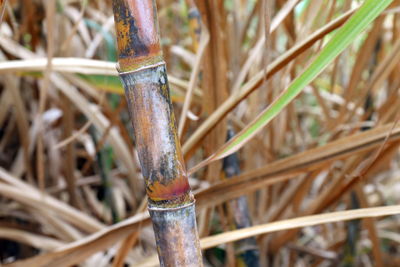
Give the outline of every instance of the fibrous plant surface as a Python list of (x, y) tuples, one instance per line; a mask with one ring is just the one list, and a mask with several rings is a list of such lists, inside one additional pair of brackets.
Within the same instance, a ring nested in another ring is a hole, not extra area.
[[(232, 266), (249, 263), (246, 252), (257, 251), (258, 266), (399, 266), (399, 260), (400, 166), (399, 162), (400, 126), (399, 64), (400, 54), (400, 1), (312, 0), (237, 0), (171, 1), (157, 1), (162, 49), (167, 68), (170, 91), (190, 184), (195, 193), (198, 226), (205, 266)], [(111, 1), (41, 0), (2, 0), (0, 11), (0, 263), (18, 266), (122, 266), (157, 266), (156, 248), (148, 214), (145, 187), (135, 145), (123, 88), (117, 76), (115, 30)], [(236, 135), (226, 146), (228, 129)], [(222, 162), (224, 156), (235, 154), (235, 160)], [(292, 95), (285, 100), (285, 91)], [(250, 222), (243, 226), (238, 221)], [(274, 114), (267, 112), (272, 107)]]

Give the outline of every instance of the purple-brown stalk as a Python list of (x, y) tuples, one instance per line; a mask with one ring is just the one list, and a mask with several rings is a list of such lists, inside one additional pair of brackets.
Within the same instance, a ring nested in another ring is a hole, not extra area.
[(154, 0), (113, 0), (113, 9), (116, 28), (118, 48), (118, 69), (121, 80), (124, 86), (134, 130), (136, 146), (149, 199), (149, 210), (153, 223), (161, 266), (202, 266), (201, 255), (195, 217), (194, 198), (189, 185), (176, 128), (174, 115), (169, 93), (169, 89), (165, 63), (163, 59), (159, 39), (156, 5)]

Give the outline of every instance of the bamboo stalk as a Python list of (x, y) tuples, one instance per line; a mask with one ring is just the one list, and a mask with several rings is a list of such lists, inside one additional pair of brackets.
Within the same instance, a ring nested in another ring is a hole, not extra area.
[(113, 8), (117, 35), (118, 55), (118, 71), (124, 87), (134, 129), (135, 140), (149, 201), (149, 210), (155, 233), (159, 258), (161, 266), (202, 266), (201, 255), (195, 217), (194, 198), (189, 185), (176, 128), (174, 115), (170, 98), (166, 69), (159, 40), (158, 25), (155, 0), (113, 0)]

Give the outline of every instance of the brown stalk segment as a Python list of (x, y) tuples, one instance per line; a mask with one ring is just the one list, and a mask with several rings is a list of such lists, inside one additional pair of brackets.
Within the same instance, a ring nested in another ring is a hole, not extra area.
[(160, 46), (157, 20), (156, 7), (152, 0), (113, 0), (114, 17), (117, 36), (118, 56), (119, 71), (127, 71), (134, 70), (143, 66), (153, 64), (162, 61), (162, 51)]
[(117, 34), (119, 73), (124, 87), (133, 126), (136, 146), (149, 199), (149, 209), (155, 233), (159, 258), (161, 266), (202, 266), (201, 253), (197, 231), (195, 216), (194, 198), (189, 185), (177, 132), (174, 115), (169, 93), (169, 88), (165, 64), (163, 60), (159, 40), (156, 5), (154, 0), (113, 0), (113, 8)]
[(154, 205), (167, 207), (177, 205), (181, 203), (190, 203), (194, 200), (191, 195), (177, 135), (175, 128), (175, 121), (169, 94), (165, 65), (162, 64), (143, 69), (139, 71), (124, 73), (120, 73), (120, 77), (126, 90), (126, 96), (131, 115), (139, 158), (142, 168), (142, 173), (145, 179), (147, 193), (149, 197), (149, 202)]

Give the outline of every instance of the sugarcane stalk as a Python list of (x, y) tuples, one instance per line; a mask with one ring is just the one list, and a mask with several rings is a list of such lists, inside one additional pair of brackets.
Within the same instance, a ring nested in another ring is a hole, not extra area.
[(157, 245), (158, 254), (161, 266), (202, 266), (201, 253), (196, 225), (195, 214), (194, 198), (189, 185), (178, 136), (176, 129), (174, 114), (169, 94), (169, 88), (165, 64), (159, 40), (157, 14), (155, 0), (113, 0), (113, 7), (117, 38), (118, 56), (118, 69), (120, 78), (124, 87), (133, 126), (136, 145), (149, 201), (148, 207), (153, 224)]
[[(235, 250), (237, 255), (238, 261), (240, 266), (249, 267), (256, 267), (260, 266), (259, 257), (259, 251), (255, 237), (249, 237), (235, 242)], [(235, 199), (229, 201), (229, 205), (233, 213), (233, 217), (236, 229), (240, 229), (250, 227), (253, 225), (249, 211), (247, 198), (246, 196), (242, 196)], [(239, 159), (237, 153), (234, 153), (224, 158), (223, 163), (223, 167), (225, 174), (228, 179), (235, 176), (239, 175), (240, 173)], [(229, 140), (235, 136), (234, 130), (228, 129), (227, 140)]]
[(186, 0), (186, 3), (189, 8), (188, 16), (189, 22), (189, 33), (192, 40), (192, 51), (197, 52), (199, 47), (199, 43), (201, 31), (201, 19), (199, 10), (198, 10), (196, 4), (195, 6), (194, 0)]

